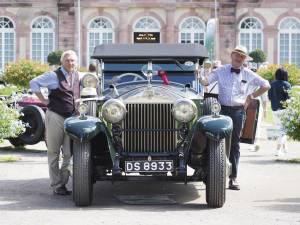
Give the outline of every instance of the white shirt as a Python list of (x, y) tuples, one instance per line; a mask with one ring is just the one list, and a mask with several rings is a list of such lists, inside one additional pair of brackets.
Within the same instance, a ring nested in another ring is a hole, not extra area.
[(241, 106), (245, 104), (246, 99), (248, 95), (252, 93), (253, 88), (249, 88), (254, 86), (259, 87), (270, 87), (269, 82), (261, 77), (257, 74), (247, 68), (242, 67), (239, 74), (231, 73), (231, 66), (232, 65), (228, 64), (212, 71), (208, 78), (208, 83), (210, 84), (217, 81), (218, 82), (219, 92), (218, 99), (221, 105), (230, 106)]

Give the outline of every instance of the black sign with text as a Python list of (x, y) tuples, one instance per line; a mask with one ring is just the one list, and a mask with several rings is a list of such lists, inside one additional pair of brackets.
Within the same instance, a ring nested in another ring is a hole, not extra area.
[(134, 32), (134, 43), (160, 43), (160, 32)]

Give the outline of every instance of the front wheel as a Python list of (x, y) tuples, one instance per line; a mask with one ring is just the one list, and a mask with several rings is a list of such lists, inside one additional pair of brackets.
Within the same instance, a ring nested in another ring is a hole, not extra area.
[(206, 185), (206, 201), (209, 207), (214, 208), (218, 208), (223, 206), (225, 202), (226, 190), (226, 159), (225, 140), (224, 139), (220, 140), (208, 140), (208, 165)]
[(91, 204), (93, 196), (93, 182), (92, 165), (91, 148), (90, 143), (82, 143), (74, 140), (73, 145), (73, 199), (77, 207), (78, 206), (88, 206)]

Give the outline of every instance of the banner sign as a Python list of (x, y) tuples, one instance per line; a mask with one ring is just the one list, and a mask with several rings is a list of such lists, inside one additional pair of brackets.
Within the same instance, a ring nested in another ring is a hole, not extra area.
[(134, 43), (160, 43), (160, 32), (134, 32)]

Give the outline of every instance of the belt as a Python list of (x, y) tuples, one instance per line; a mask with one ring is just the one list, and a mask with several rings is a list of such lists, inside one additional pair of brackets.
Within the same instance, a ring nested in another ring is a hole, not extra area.
[(243, 105), (237, 106), (229, 106), (221, 105), (222, 108), (227, 109), (225, 108), (229, 109), (236, 110), (244, 109), (244, 106)]

